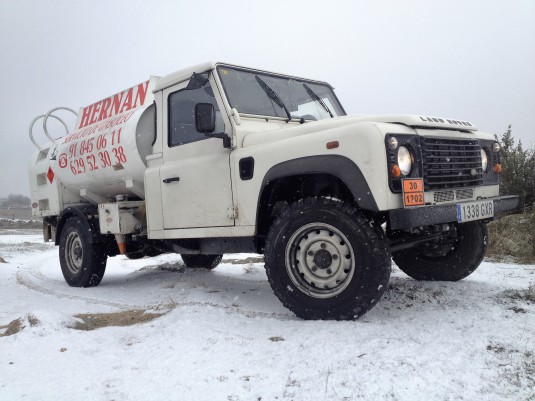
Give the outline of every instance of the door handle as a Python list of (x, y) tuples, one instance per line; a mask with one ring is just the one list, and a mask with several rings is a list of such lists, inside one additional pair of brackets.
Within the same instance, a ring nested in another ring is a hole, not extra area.
[(166, 183), (176, 182), (180, 181), (180, 178), (178, 177), (171, 177), (173, 178), (169, 178), (163, 179), (163, 183), (164, 183), (168, 184)]

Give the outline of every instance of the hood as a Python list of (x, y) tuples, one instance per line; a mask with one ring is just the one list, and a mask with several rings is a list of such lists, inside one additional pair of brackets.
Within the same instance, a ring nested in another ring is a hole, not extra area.
[(451, 130), (468, 131), (472, 132), (477, 131), (477, 127), (473, 124), (469, 122), (461, 120), (441, 117), (434, 117), (415, 115), (386, 115), (382, 116), (364, 116), (365, 121), (391, 123), (396, 123), (406, 125), (415, 128), (423, 128), (444, 129)]
[(297, 126), (290, 127), (286, 127), (272, 131), (267, 135), (263, 132), (250, 133), (245, 136), (243, 142), (244, 147), (275, 141), (286, 138), (320, 132), (354, 124), (363, 123), (387, 123), (404, 125), (413, 128), (430, 129), (451, 130), (467, 132), (473, 132), (477, 131), (477, 127), (471, 123), (464, 121), (454, 119), (412, 115), (369, 115), (367, 116), (345, 116), (311, 122)]

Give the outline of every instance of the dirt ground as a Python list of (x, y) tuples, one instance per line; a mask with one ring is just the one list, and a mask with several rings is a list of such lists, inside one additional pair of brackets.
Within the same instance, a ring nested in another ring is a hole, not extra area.
[(82, 320), (72, 328), (79, 330), (83, 330), (87, 331), (110, 326), (127, 326), (150, 321), (163, 315), (163, 313), (148, 313), (144, 310), (130, 310), (121, 312), (111, 313), (76, 314), (75, 317)]

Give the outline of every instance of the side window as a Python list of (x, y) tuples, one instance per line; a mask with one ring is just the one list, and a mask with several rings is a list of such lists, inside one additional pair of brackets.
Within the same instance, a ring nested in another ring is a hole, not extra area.
[(207, 81), (203, 87), (195, 89), (184, 89), (171, 93), (168, 98), (168, 128), (169, 136), (168, 141), (169, 147), (172, 147), (200, 140), (208, 139), (205, 135), (197, 131), (195, 120), (195, 107), (197, 103), (210, 103), (214, 105), (216, 112), (216, 129), (218, 133), (224, 131), (224, 123), (212, 90), (210, 83)]

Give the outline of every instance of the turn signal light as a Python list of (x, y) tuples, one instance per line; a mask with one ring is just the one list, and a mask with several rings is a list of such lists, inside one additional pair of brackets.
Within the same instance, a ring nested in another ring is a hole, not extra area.
[(392, 166), (390, 171), (392, 176), (393, 177), (400, 177), (401, 175), (401, 170), (399, 166), (395, 164), (393, 165)]
[(494, 163), (493, 169), (494, 173), (499, 174), (502, 170), (501, 164), (496, 163), (495, 165)]
[(339, 142), (337, 141), (333, 141), (326, 143), (326, 148), (329, 149), (334, 149), (339, 147)]

